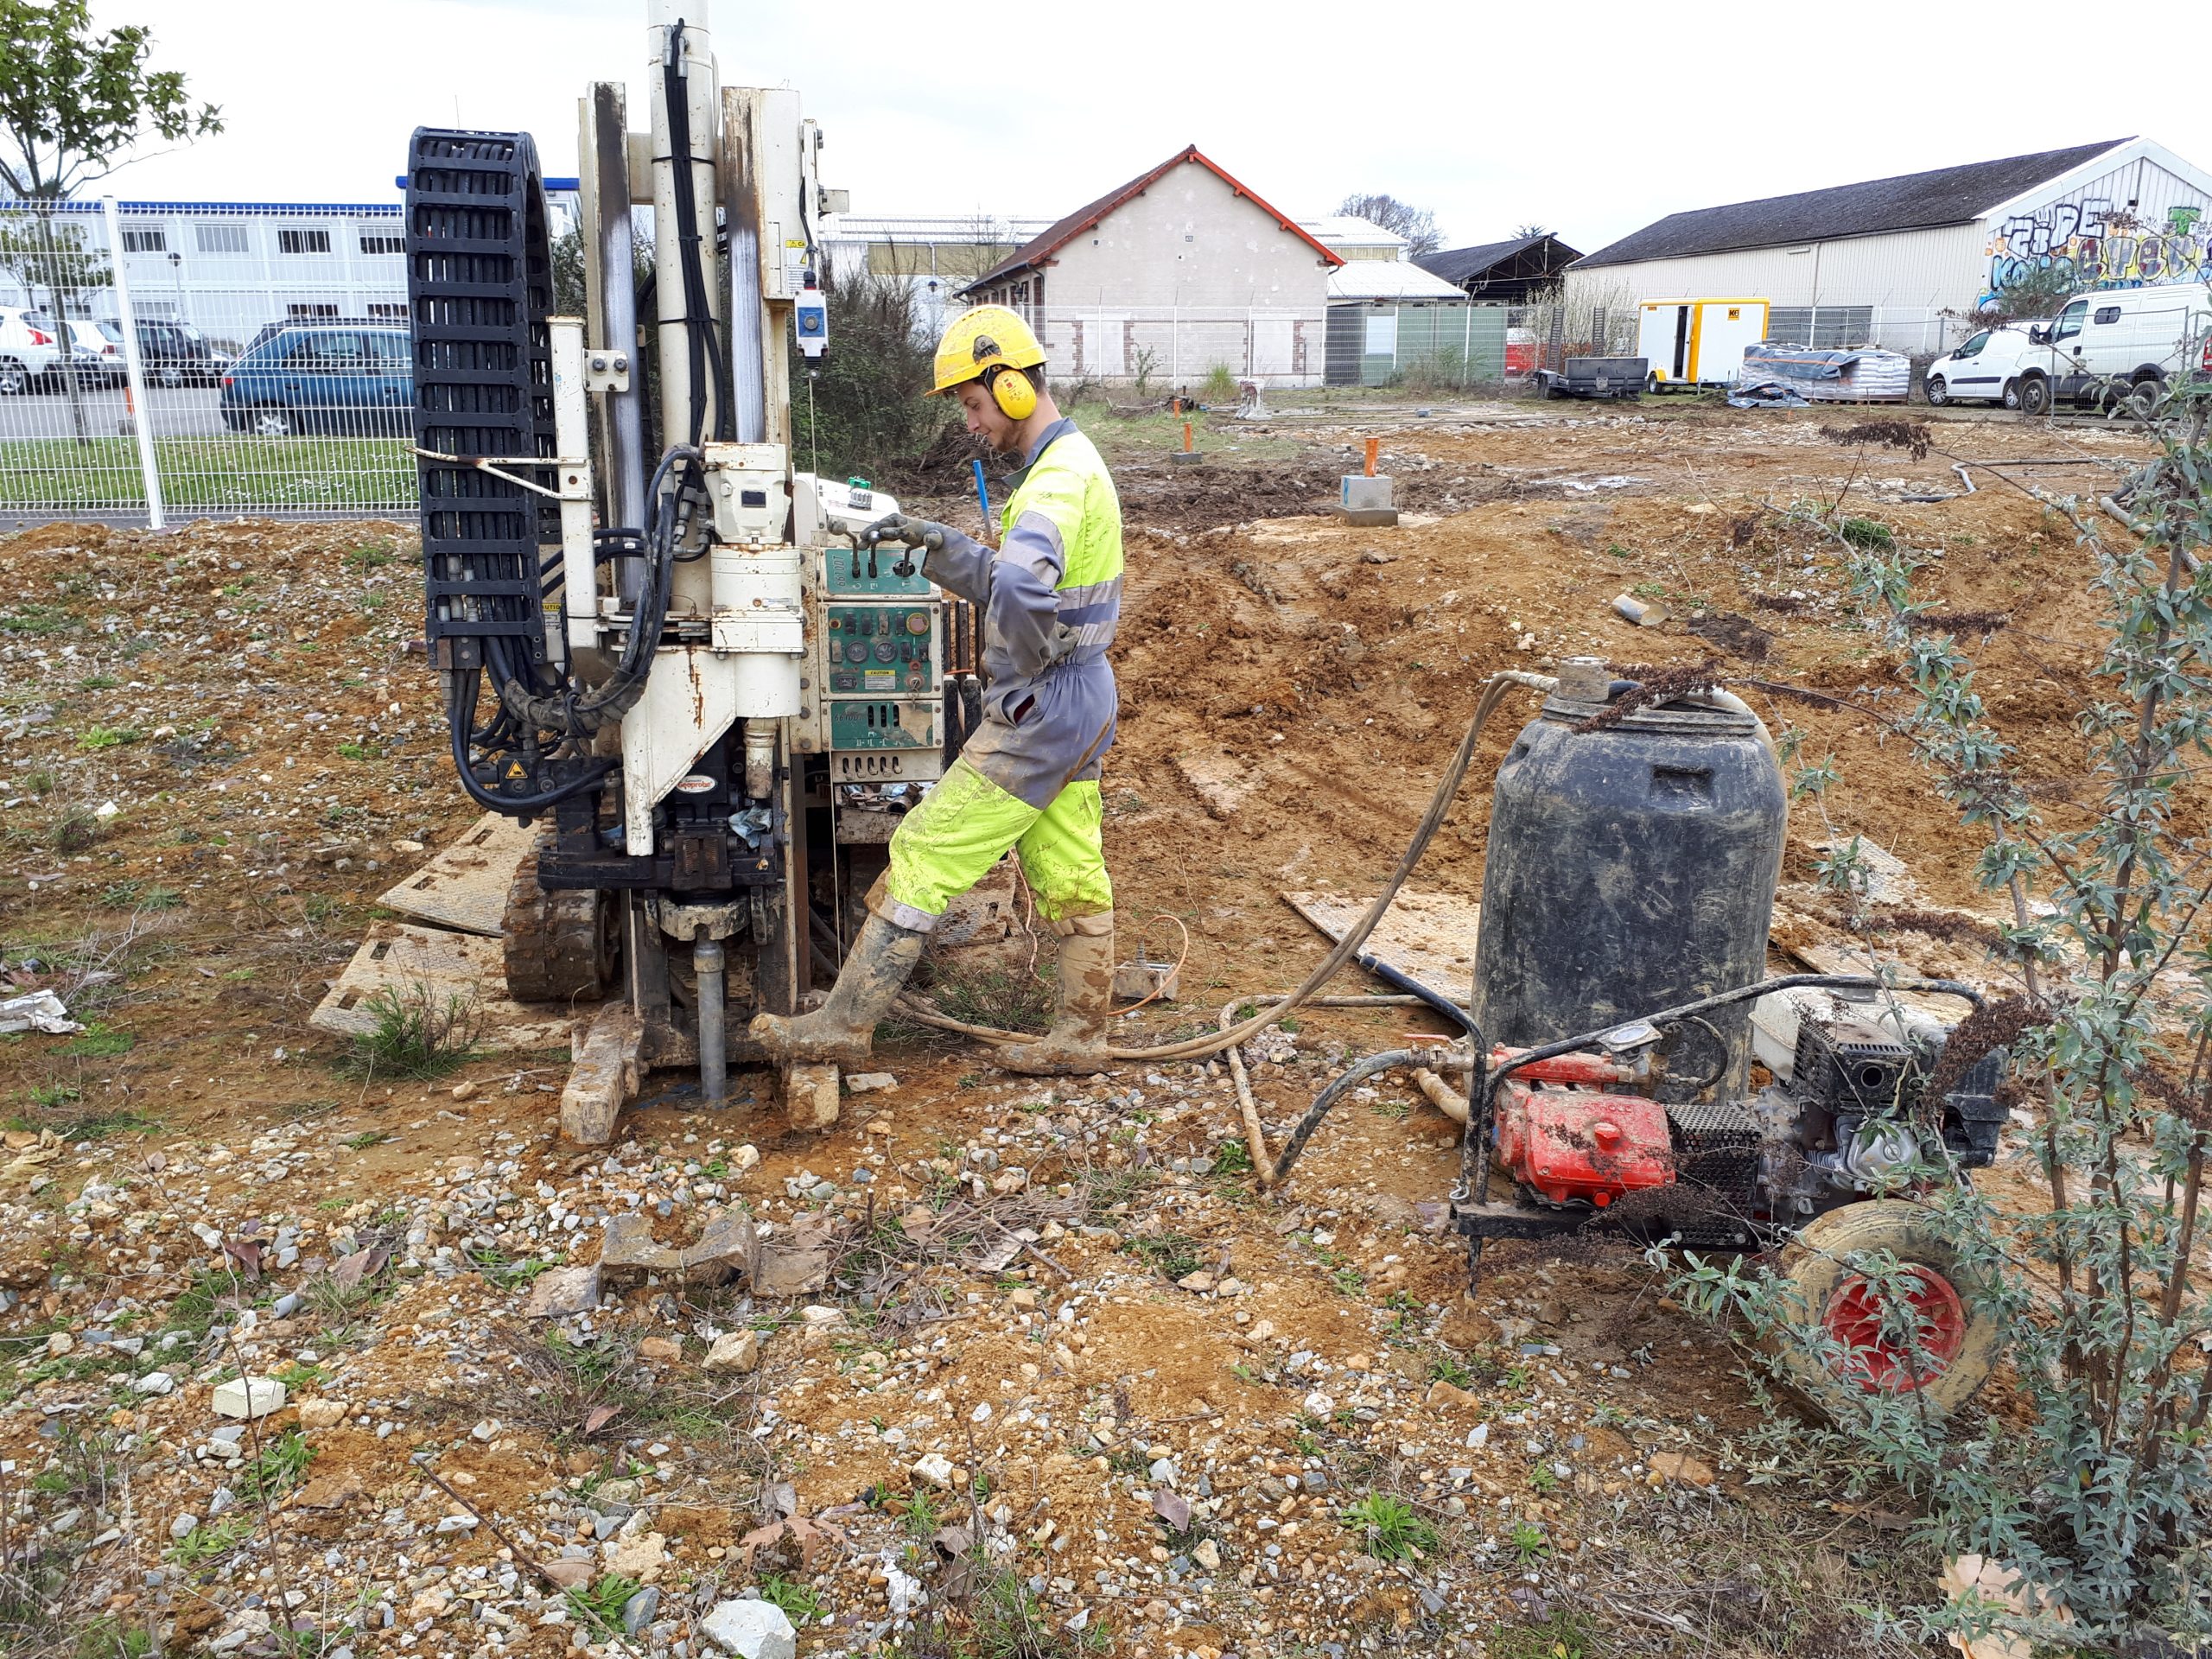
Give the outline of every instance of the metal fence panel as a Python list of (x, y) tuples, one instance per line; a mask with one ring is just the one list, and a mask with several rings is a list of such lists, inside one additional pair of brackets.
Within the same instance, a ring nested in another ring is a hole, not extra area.
[(405, 426), (413, 383), (397, 205), (69, 203), (0, 211), (0, 518), (96, 517), (130, 522), (256, 514), (306, 517), (412, 515), (416, 489)]

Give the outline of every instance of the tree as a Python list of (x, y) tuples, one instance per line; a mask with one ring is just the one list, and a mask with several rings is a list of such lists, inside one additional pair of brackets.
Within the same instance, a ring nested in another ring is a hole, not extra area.
[(1338, 215), (1363, 219), (1406, 239), (1408, 257), (1418, 258), (1441, 247), (1444, 237), (1431, 210), (1416, 207), (1386, 193), (1365, 193), (1349, 195), (1335, 209)]
[(87, 0), (0, 0), (0, 180), (10, 194), (26, 200), (59, 200), (128, 165), (126, 152), (149, 136), (176, 145), (223, 130), (217, 106), (191, 103), (181, 72), (150, 70), (151, 32), (142, 26), (128, 26), (97, 35), (92, 29)]
[(1532, 221), (1516, 226), (1511, 235), (1516, 239), (1531, 238), (1548, 236), (1554, 234), (1549, 227), (1540, 223)]
[(141, 25), (94, 32), (86, 0), (0, 0), (0, 182), (23, 218), (0, 238), (0, 257), (29, 287), (45, 286), (54, 307), (63, 375), (78, 439), (86, 442), (83, 411), (67, 325), (69, 309), (82, 287), (107, 280), (105, 268), (87, 249), (81, 227), (57, 222), (55, 206), (137, 158), (130, 153), (149, 137), (177, 145), (223, 130), (216, 105), (192, 102), (181, 72), (150, 69), (151, 33)]

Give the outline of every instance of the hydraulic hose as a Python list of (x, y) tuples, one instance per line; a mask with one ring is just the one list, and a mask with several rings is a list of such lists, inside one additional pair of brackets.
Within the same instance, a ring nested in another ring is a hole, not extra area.
[[(1235, 1046), (1306, 1003), (1327, 981), (1359, 955), (1360, 949), (1383, 916), (1451, 810), (1484, 729), (1509, 689), (1516, 686), (1548, 692), (1557, 683), (1552, 677), (1503, 670), (1487, 679), (1464, 738), (1438, 784), (1424, 817), (1392, 874), (1368, 909), (1313, 972), (1279, 1004), (1214, 1034), (1148, 1047), (1109, 1047), (1107, 1053), (1116, 1060), (1154, 1062), (1204, 1058)], [(1031, 1043), (1034, 1036), (955, 1021), (908, 996), (895, 1004), (902, 1015), (920, 1024), (969, 1036), (995, 1046)]]
[(1269, 1173), (1268, 1185), (1273, 1185), (1283, 1180), (1324, 1118), (1346, 1092), (1368, 1078), (1402, 1065), (1416, 1063), (1426, 1057), (1409, 1048), (1380, 1052), (1355, 1063), (1321, 1090), (1288, 1136)]
[(597, 785), (620, 763), (610, 760), (551, 790), (529, 796), (513, 797), (496, 794), (485, 789), (474, 775), (468, 753), (476, 691), (475, 673), (455, 674), (455, 680), (463, 683), (450, 701), (448, 721), (454, 768), (466, 793), (480, 806), (512, 816), (543, 810)]
[[(696, 195), (696, 162), (691, 152), (690, 117), (683, 68), (684, 27), (680, 21), (671, 28), (663, 72), (672, 168), (682, 169), (674, 194), (683, 289), (683, 299), (690, 363), (692, 413), (690, 435), (694, 445), (706, 441), (709, 387), (720, 391), (723, 384), (720, 346), (715, 335), (703, 272)], [(715, 435), (726, 440), (733, 436), (731, 400), (717, 395)]]

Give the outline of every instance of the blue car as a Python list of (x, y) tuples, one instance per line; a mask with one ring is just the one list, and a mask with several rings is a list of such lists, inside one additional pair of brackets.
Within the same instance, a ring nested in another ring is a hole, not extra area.
[(313, 431), (349, 436), (406, 435), (410, 430), (414, 393), (410, 334), (404, 328), (302, 323), (283, 327), (244, 353), (221, 377), (220, 410), (230, 429), (266, 437), (284, 437)]

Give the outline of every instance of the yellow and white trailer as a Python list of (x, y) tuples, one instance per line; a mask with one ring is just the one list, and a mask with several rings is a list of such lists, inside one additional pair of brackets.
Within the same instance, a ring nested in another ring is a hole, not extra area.
[(1734, 384), (1739, 374), (1745, 352), (1766, 338), (1770, 302), (1762, 297), (1650, 299), (1640, 302), (1638, 354), (1647, 360), (1646, 390), (1655, 391)]

